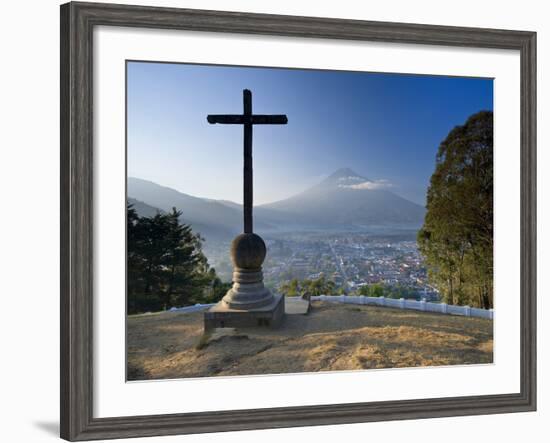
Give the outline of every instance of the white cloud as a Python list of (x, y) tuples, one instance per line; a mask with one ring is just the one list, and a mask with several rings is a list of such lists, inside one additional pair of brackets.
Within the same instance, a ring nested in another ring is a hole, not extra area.
[(339, 176), (338, 181), (360, 181), (364, 180), (364, 178), (356, 176), (348, 176), (344, 177), (340, 177)]
[(362, 190), (366, 189), (367, 190), (377, 190), (390, 188), (393, 186), (388, 180), (384, 179), (379, 179), (381, 180), (365, 181), (360, 183), (356, 183), (348, 185), (339, 184), (339, 187), (353, 189)]

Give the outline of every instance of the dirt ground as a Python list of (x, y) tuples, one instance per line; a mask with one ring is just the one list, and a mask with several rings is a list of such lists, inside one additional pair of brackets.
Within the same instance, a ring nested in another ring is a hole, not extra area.
[(286, 373), (445, 365), (493, 363), (493, 322), (489, 320), (377, 307), (314, 302), (309, 315), (287, 315), (280, 329), (267, 329), (218, 330), (207, 336), (203, 336), (202, 312), (146, 314), (128, 317), (128, 380), (132, 380)]

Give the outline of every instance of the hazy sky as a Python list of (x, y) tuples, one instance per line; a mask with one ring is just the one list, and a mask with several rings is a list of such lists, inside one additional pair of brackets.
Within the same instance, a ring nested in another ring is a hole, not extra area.
[(209, 125), (206, 120), (207, 114), (242, 113), (242, 89), (249, 88), (253, 95), (253, 113), (288, 114), (288, 125), (255, 125), (253, 139), (254, 173), (254, 202), (258, 204), (286, 198), (316, 183), (339, 168), (348, 167), (371, 180), (385, 180), (394, 192), (424, 205), (426, 189), (435, 165), (435, 156), (439, 144), (453, 127), (464, 123), (468, 116), (479, 111), (493, 109), (493, 81), (483, 79), (330, 71), (210, 66), (158, 63), (128, 62), (128, 176), (144, 178), (195, 196), (242, 202), (243, 129), (241, 125)]

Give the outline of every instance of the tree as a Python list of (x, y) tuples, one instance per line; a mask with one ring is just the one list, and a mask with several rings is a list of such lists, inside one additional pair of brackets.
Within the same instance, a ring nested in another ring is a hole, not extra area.
[(493, 112), (483, 111), (469, 117), (464, 125), (455, 127), (440, 145), (437, 154), (435, 171), (431, 178), (427, 196), (427, 210), (423, 226), (418, 234), (418, 243), (421, 253), (425, 256), (430, 281), (439, 289), (445, 302), (452, 304), (465, 304), (487, 308), (493, 306)]
[(213, 267), (208, 270), (209, 276), (210, 284), (208, 289), (200, 302), (203, 303), (214, 303), (220, 301), (227, 292), (232, 286), (232, 282), (222, 282), (220, 278), (216, 275), (216, 271)]
[(305, 280), (303, 285), (302, 294), (303, 295), (307, 293), (308, 295), (312, 296), (329, 295), (334, 292), (335, 288), (335, 284), (332, 280), (327, 280), (324, 275), (320, 275), (317, 279), (309, 280)]
[(128, 302), (128, 312), (132, 313), (165, 309), (174, 306), (180, 306), (192, 303), (207, 302), (221, 298), (220, 293), (225, 287), (216, 275), (215, 270), (210, 268), (202, 250), (202, 238), (193, 232), (189, 224), (180, 223), (182, 213), (175, 208), (169, 213), (158, 213), (150, 217), (140, 217), (130, 204), (127, 210), (128, 270), (127, 274)]
[(384, 295), (384, 288), (382, 284), (376, 283), (377, 284), (368, 285), (364, 285), (359, 288), (359, 294), (362, 295), (372, 297), (380, 297)]
[(295, 278), (283, 283), (280, 288), (280, 291), (283, 295), (288, 296), (298, 296), (300, 293), (300, 286), (299, 281)]
[(334, 282), (325, 278), (324, 275), (322, 275), (316, 279), (307, 279), (300, 281), (295, 278), (285, 282), (280, 285), (279, 290), (284, 296), (302, 296), (307, 295), (311, 296), (328, 295), (334, 293), (336, 286)]
[(138, 245), (140, 241), (140, 233), (136, 226), (139, 221), (139, 217), (132, 205), (128, 205), (127, 210), (127, 285), (128, 299), (135, 299), (139, 292), (139, 288), (142, 284), (141, 275), (144, 265), (142, 258), (138, 252)]

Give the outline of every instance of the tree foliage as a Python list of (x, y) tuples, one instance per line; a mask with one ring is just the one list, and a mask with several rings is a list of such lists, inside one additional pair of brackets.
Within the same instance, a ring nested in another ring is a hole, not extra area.
[(128, 313), (163, 310), (173, 306), (183, 306), (188, 304), (201, 302), (205, 303), (217, 301), (224, 295), (227, 285), (221, 282), (214, 269), (209, 267), (207, 260), (202, 251), (203, 238), (193, 232), (189, 225), (180, 223), (179, 219), (182, 213), (174, 208), (168, 213), (159, 213), (150, 217), (140, 217), (132, 206), (128, 204), (127, 213), (127, 275)]
[(383, 285), (379, 283), (375, 283), (375, 284), (368, 285), (364, 285), (360, 287), (358, 292), (360, 296), (361, 295), (372, 297), (381, 297), (385, 295), (384, 287)]
[(440, 145), (437, 154), (435, 171), (432, 175), (427, 195), (427, 211), (422, 229), (418, 233), (419, 248), (426, 260), (430, 280), (440, 291), (445, 301), (450, 304), (459, 304), (489, 308), (493, 306), (493, 112), (483, 111), (469, 117), (464, 125), (455, 127)]
[(279, 291), (284, 295), (289, 296), (304, 296), (306, 295), (311, 296), (328, 295), (334, 292), (335, 288), (335, 282), (328, 280), (322, 275), (316, 279), (307, 279), (300, 281), (295, 278), (289, 281), (285, 282), (279, 287)]
[(420, 298), (420, 294), (417, 288), (412, 287), (399, 284), (389, 285), (391, 284), (377, 283), (361, 286), (357, 292), (357, 294), (371, 297), (383, 297), (397, 299), (403, 298), (408, 299), (416, 299)]

